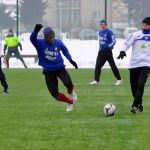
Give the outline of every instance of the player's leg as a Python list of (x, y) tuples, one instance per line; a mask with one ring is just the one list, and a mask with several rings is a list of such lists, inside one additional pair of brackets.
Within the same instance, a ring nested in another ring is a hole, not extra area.
[(58, 76), (66, 87), (67, 88), (67, 92), (71, 95), (70, 96), (72, 100), (73, 98), (73, 104), (68, 104), (67, 111), (72, 111), (73, 110), (73, 106), (74, 103), (75, 105), (75, 101), (77, 101), (77, 96), (74, 90), (74, 85), (73, 84), (70, 76), (65, 68), (61, 69), (58, 71)]
[(130, 72), (130, 81), (131, 91), (134, 99), (133, 100), (132, 108), (131, 112), (136, 113), (137, 109), (137, 107), (138, 107), (136, 103), (138, 102), (135, 101), (135, 97), (138, 87), (138, 82), (141, 70), (141, 68), (134, 68), (129, 70)]
[(115, 84), (116, 85), (120, 85), (124, 82), (121, 80), (121, 77), (118, 69), (115, 63), (111, 49), (109, 52), (108, 50), (107, 59), (108, 63), (109, 63), (115, 77), (116, 77), (117, 81)]
[(104, 53), (106, 52), (99, 51), (98, 54), (96, 61), (95, 70), (94, 74), (95, 72), (94, 77), (95, 75), (94, 80), (95, 81), (90, 82), (90, 85), (98, 85), (99, 81), (100, 81), (101, 69), (105, 63), (106, 62), (106, 58)]
[(60, 69), (58, 73), (58, 76), (66, 87), (67, 89), (67, 91), (70, 95), (72, 99), (76, 101), (77, 99), (77, 97), (74, 90), (74, 86), (72, 82), (71, 78), (69, 74), (65, 68), (61, 69)]
[(18, 59), (22, 62), (25, 68), (27, 68), (27, 66), (24, 61), (22, 55), (21, 57), (20, 53), (18, 49), (15, 49), (14, 52), (14, 54), (16, 57)]
[(143, 98), (145, 84), (149, 75), (150, 68), (148, 67), (142, 67), (140, 73), (138, 80), (138, 87), (136, 91), (133, 105), (139, 108), (140, 111), (143, 111), (142, 100), (142, 96)]
[(6, 54), (6, 60), (7, 68), (9, 68), (9, 60), (12, 55), (12, 51), (8, 50)]
[(95, 79), (98, 83), (100, 79), (101, 69), (104, 65), (106, 61), (106, 58), (104, 53), (106, 52), (103, 52), (99, 51), (96, 62), (95, 71)]
[(0, 80), (2, 85), (4, 89), (3, 93), (4, 91), (4, 93), (8, 93), (8, 85), (6, 81), (6, 79), (1, 67), (1, 58), (0, 61)]
[(138, 87), (138, 81), (140, 73), (140, 68), (132, 68), (134, 69), (129, 69), (130, 73), (130, 83), (132, 95), (134, 98)]
[(51, 73), (44, 73), (45, 77), (46, 84), (49, 91), (54, 98), (59, 101), (65, 102), (69, 104), (72, 104), (73, 102), (73, 100), (67, 97), (62, 93), (61, 94), (58, 90), (58, 84), (57, 73), (55, 72)]

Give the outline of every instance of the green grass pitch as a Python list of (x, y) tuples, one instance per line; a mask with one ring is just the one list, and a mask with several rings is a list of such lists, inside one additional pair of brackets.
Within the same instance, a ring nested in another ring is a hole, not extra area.
[[(44, 77), (40, 69), (5, 69), (4, 71), (6, 74), (10, 87), (11, 92), (7, 95), (0, 94), (0, 150), (150, 150), (150, 86), (146, 85), (145, 89), (144, 102), (145, 109), (143, 113), (138, 113), (134, 115), (130, 113), (132, 98), (130, 90), (128, 69), (124, 69), (120, 70), (124, 82), (124, 86), (114, 87), (115, 79), (110, 69), (103, 69), (101, 78), (102, 82), (102, 86), (93, 87), (88, 84), (93, 78), (94, 69), (81, 69), (77, 70), (73, 69), (68, 70), (75, 84), (77, 95), (78, 93), (78, 101), (73, 112), (69, 113), (65, 111), (66, 107), (65, 103), (55, 101), (50, 95), (45, 85)], [(117, 109), (116, 113), (114, 117), (106, 117), (103, 113), (103, 106), (110, 102), (116, 105)], [(67, 94), (64, 86), (59, 81), (60, 90)], [(0, 90), (2, 93), (2, 89), (0, 86)]]

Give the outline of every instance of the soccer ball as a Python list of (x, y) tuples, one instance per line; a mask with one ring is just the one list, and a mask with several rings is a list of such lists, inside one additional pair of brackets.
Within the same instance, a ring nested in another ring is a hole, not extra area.
[(104, 107), (104, 114), (107, 116), (113, 116), (116, 110), (116, 106), (114, 104), (108, 103), (110, 104), (106, 104)]

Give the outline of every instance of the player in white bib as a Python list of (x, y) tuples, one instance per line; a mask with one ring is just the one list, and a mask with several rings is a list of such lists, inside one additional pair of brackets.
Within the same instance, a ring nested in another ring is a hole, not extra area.
[(135, 114), (138, 109), (141, 112), (143, 112), (143, 105), (142, 103), (143, 99), (142, 99), (144, 92), (144, 87), (150, 71), (150, 17), (146, 17), (142, 22), (142, 30), (140, 30), (132, 34), (124, 43), (120, 52), (120, 54), (118, 57), (118, 59), (122, 59), (126, 56), (126, 52), (130, 47), (132, 44), (132, 51), (130, 63), (129, 67), (130, 75), (130, 82), (132, 94), (134, 99), (133, 102), (131, 112)]

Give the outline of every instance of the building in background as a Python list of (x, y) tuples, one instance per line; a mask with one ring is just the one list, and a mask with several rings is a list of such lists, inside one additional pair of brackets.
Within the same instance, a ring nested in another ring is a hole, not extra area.
[(128, 26), (129, 26), (128, 10), (128, 6), (124, 3), (123, 4), (122, 0), (113, 0), (112, 7), (112, 17), (113, 19), (112, 24), (113, 28), (116, 28), (123, 29)]
[[(103, 19), (105, 15), (105, 0), (47, 0), (47, 3), (46, 13), (43, 17), (43, 23), (45, 26), (49, 25), (56, 29), (58, 29), (64, 32), (68, 31), (72, 28), (82, 28), (86, 29), (87, 28), (91, 28), (97, 30), (99, 29), (99, 23), (100, 19)], [(128, 6), (123, 3), (123, 0), (107, 0), (107, 16), (108, 26), (111, 28), (124, 28), (128, 26), (129, 19), (128, 14)], [(6, 5), (7, 7), (7, 12), (11, 12), (11, 16), (14, 17), (16, 16), (16, 0), (0, 0), (1, 3)], [(24, 0), (20, 0), (18, 1), (22, 1)], [(21, 27), (23, 26), (22, 24)]]
[[(47, 25), (50, 25), (55, 28), (59, 28), (60, 24), (62, 26), (62, 30), (65, 31), (71, 28), (92, 28), (96, 30), (99, 28), (99, 23), (100, 19), (104, 18), (105, 14), (105, 5), (104, 0), (48, 0), (48, 3), (47, 12), (43, 19), (44, 19), (44, 23)], [(107, 14), (108, 12), (108, 17), (107, 19), (110, 26), (111, 26), (112, 22), (112, 1), (108, 0), (108, 9)]]
[(6, 8), (6, 13), (11, 12), (10, 15), (12, 17), (16, 16), (16, 0), (0, 0), (0, 3), (6, 5), (7, 9)]

